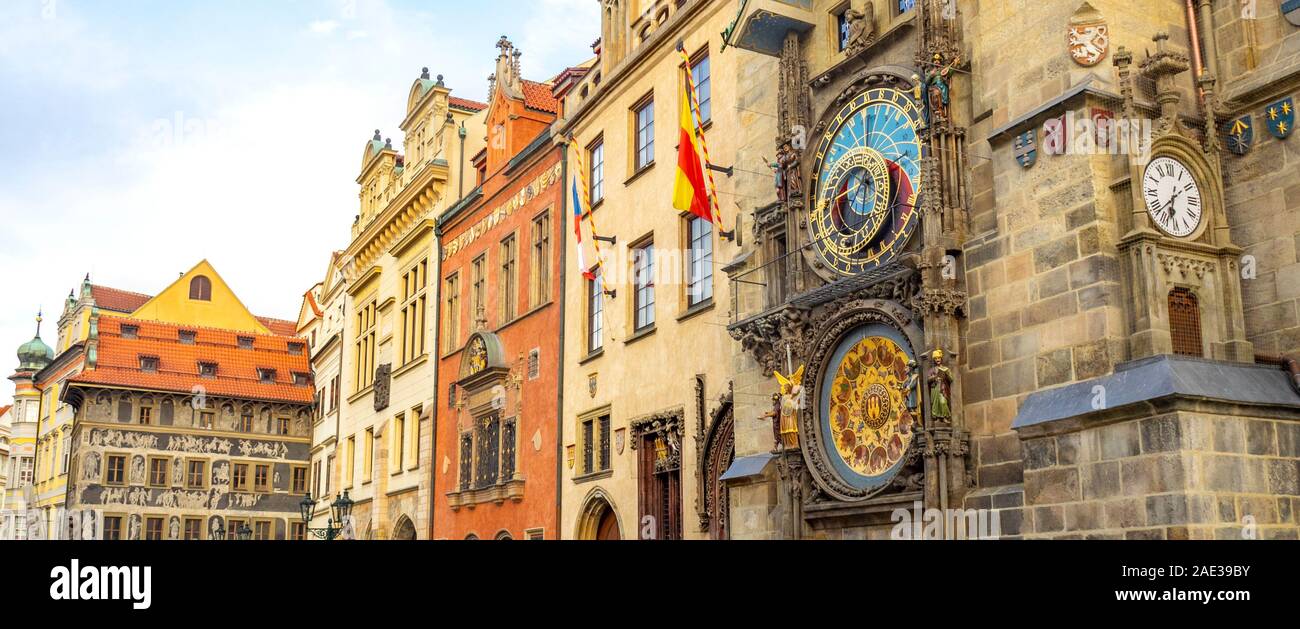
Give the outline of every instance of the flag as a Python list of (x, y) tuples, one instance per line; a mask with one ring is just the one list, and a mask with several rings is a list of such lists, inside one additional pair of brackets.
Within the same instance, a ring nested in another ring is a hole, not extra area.
[[(690, 80), (686, 81), (688, 92), (682, 100), (679, 121), (680, 128), (678, 149), (679, 153), (673, 199), (673, 207), (683, 211), (687, 211), (713, 223), (710, 200), (706, 188), (705, 177), (702, 165), (700, 139), (695, 132), (696, 127), (691, 107)], [(689, 72), (689, 64), (685, 71)]]
[(577, 179), (575, 178), (572, 185), (572, 189), (574, 213), (574, 226), (577, 242), (577, 250), (578, 262), (582, 275), (588, 280), (595, 281), (595, 276), (585, 263), (583, 252), (581, 229), (581, 223), (583, 212), (583, 207), (579, 191)]

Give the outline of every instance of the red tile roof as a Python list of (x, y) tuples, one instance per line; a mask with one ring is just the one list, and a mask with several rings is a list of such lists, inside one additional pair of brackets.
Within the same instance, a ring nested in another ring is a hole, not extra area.
[(296, 322), (266, 317), (256, 317), (258, 321), (270, 330), (274, 334), (280, 336), (296, 336), (297, 332), (297, 326)]
[(152, 297), (148, 295), (97, 285), (91, 285), (93, 299), (99, 308), (112, 311), (126, 313), (132, 313), (149, 301)]
[[(308, 374), (309, 382), (311, 370), (305, 340), (263, 335), (250, 335), (232, 331), (204, 328), (193, 328), (163, 323), (114, 317), (102, 317), (99, 326), (100, 335), (95, 368), (85, 370), (69, 382), (126, 387), (143, 390), (191, 393), (197, 385), (209, 395), (234, 397), (241, 399), (310, 404), (314, 397), (313, 385), (298, 386), (293, 383), (295, 373)], [(217, 375), (214, 379), (199, 376), (199, 362), (217, 363)], [(158, 358), (158, 371), (145, 372), (141, 367), (141, 356)], [(196, 332), (196, 339), (193, 345), (181, 344), (178, 334), (183, 330)], [(271, 369), (275, 371), (274, 383), (262, 384), (258, 370)], [(122, 325), (138, 326), (137, 338), (123, 338)], [(252, 349), (239, 349), (237, 339), (242, 336), (254, 338)], [(304, 349), (297, 355), (289, 354), (288, 343), (301, 343)]]
[(524, 80), (522, 81), (526, 107), (532, 109), (554, 114), (559, 112), (559, 103), (552, 93), (552, 85)]
[(467, 99), (455, 97), (449, 97), (449, 102), (450, 106), (477, 112), (488, 108), (487, 104)]
[(12, 408), (12, 405), (8, 405), (4, 406), (0, 406), (0, 416), (2, 416)]

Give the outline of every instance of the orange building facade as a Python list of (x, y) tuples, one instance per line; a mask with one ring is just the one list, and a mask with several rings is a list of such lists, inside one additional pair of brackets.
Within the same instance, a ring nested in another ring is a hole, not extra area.
[(560, 371), (564, 204), (562, 149), (552, 140), (551, 125), (559, 111), (552, 84), (522, 80), (519, 74), (519, 54), (503, 36), (489, 100), (486, 148), (475, 159), (479, 185), (439, 218), (437, 232), (440, 242), (440, 332), (435, 453), (433, 539), (558, 539), (559, 401)]

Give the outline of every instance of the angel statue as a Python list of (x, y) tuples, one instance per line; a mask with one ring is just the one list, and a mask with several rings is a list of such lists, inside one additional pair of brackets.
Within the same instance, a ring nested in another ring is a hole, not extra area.
[(794, 449), (799, 447), (799, 440), (797, 424), (797, 413), (804, 406), (806, 393), (802, 383), (805, 367), (801, 365), (793, 374), (787, 377), (778, 372), (773, 372), (781, 386), (780, 398), (779, 433), (782, 445), (787, 449)]

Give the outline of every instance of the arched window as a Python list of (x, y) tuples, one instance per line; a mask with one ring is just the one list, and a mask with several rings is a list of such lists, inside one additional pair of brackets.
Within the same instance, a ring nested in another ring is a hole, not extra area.
[(1168, 299), (1169, 323), (1174, 354), (1198, 357), (1204, 357), (1201, 330), (1201, 321), (1198, 298), (1189, 290), (1184, 288), (1176, 288), (1170, 292)]
[(514, 540), (510, 532), (505, 530), (501, 530), (495, 537), (495, 540), (501, 541), (505, 541)]
[(211, 280), (205, 276), (200, 275), (194, 277), (191, 281), (190, 285), (189, 298), (192, 300), (207, 301), (211, 301)]

